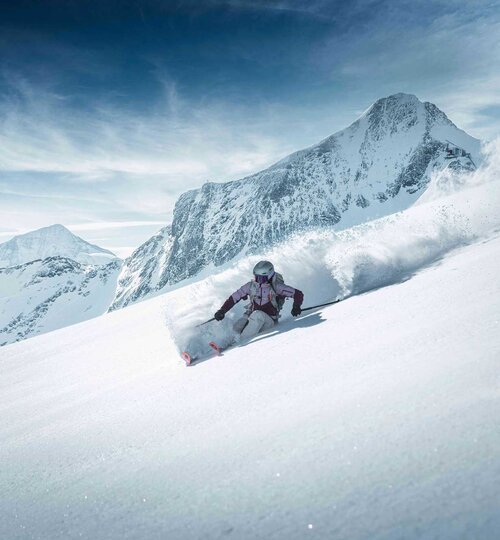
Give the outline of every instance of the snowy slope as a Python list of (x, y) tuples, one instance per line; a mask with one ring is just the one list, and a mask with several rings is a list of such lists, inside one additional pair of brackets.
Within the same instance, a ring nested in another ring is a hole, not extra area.
[(5, 268), (0, 268), (0, 346), (89, 319), (105, 313), (114, 296), (118, 276), (122, 262), (116, 260), (105, 265), (84, 265), (65, 257), (50, 257), (43, 260), (36, 260), (22, 265)]
[(52, 225), (13, 238), (7, 242), (0, 244), (0, 267), (16, 266), (36, 260), (59, 256), (71, 259), (82, 264), (105, 264), (118, 259), (114, 253), (87, 242), (72, 233), (62, 225)]
[(409, 279), (349, 300), (294, 322), (283, 323), (279, 333), (188, 369), (182, 367), (163, 323), (168, 294), (72, 327), (4, 348), (0, 354), (0, 491), (9, 495), (0, 498), (0, 537), (11, 540), (33, 538), (48, 540), (83, 538), (133, 539), (196, 538), (280, 539), (331, 538), (342, 540), (402, 538), (411, 539), (497, 538), (499, 523), (500, 474), (500, 379), (500, 284), (498, 279), (499, 235), (448, 256)]
[[(187, 192), (180, 197), (175, 207), (170, 237), (165, 239), (162, 260), (151, 279), (149, 269), (152, 263), (147, 249), (136, 252), (124, 265), (113, 309), (124, 306), (153, 291), (198, 274), (207, 267), (223, 265), (236, 257), (258, 252), (299, 232), (313, 228), (329, 227), (338, 230), (407, 208), (416, 201), (428, 184), (432, 175), (450, 165), (446, 157), (447, 139), (470, 152), (475, 163), (480, 163), (479, 142), (458, 128), (434, 104), (421, 102), (413, 95), (397, 94), (377, 101), (352, 125), (311, 147), (295, 153), (265, 170), (244, 179), (221, 184), (208, 182), (200, 189)], [(458, 169), (471, 169), (469, 158), (459, 158), (453, 162)]]
[[(178, 346), (196, 346), (192, 325), (212, 314), (212, 309), (246, 276), (253, 259), (243, 260), (216, 276), (86, 322), (0, 349), (0, 493), (0, 538), (49, 540), (81, 538), (140, 539), (188, 538), (289, 539), (312, 537), (344, 540), (497, 538), (500, 525), (498, 502), (500, 495), (500, 330), (500, 283), (497, 264), (500, 257), (500, 153), (492, 153), (490, 166), (470, 176), (458, 191), (394, 215), (338, 233), (309, 233), (297, 252), (295, 240), (275, 249), (274, 258), (290, 282), (304, 286), (307, 304), (345, 295), (346, 301), (295, 320), (284, 319), (274, 332), (187, 369), (178, 357)], [(211, 327), (214, 335), (225, 338), (228, 320)]]

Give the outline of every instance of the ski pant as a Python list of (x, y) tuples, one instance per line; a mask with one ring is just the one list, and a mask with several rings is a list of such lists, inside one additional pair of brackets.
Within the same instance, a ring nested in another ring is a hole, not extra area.
[(274, 327), (275, 321), (268, 315), (264, 311), (256, 310), (249, 315), (245, 315), (236, 321), (233, 327), (234, 331), (244, 339), (248, 339), (253, 337), (263, 331), (269, 330)]

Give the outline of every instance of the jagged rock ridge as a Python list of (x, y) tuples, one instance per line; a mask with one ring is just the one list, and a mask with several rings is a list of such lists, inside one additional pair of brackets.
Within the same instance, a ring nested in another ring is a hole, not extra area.
[(121, 273), (118, 283), (116, 296), (114, 300), (112, 310), (142, 298), (161, 287), (165, 279), (164, 273), (171, 253), (172, 241), (171, 226), (166, 226), (155, 235), (135, 250), (131, 256), (125, 260), (126, 272)]

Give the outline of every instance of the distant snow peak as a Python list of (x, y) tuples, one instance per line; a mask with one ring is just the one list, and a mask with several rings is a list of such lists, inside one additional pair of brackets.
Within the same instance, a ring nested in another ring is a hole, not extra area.
[(41, 228), (15, 237), (0, 245), (0, 267), (8, 267), (21, 265), (31, 261), (44, 259), (57, 256), (66, 257), (83, 264), (106, 264), (119, 258), (110, 251), (89, 243), (74, 234), (61, 224), (55, 224), (50, 226)]
[(117, 278), (123, 263), (111, 252), (85, 241), (72, 233), (64, 225), (56, 224), (17, 236), (0, 246), (0, 346), (79, 322), (105, 313), (115, 295)]
[[(445, 157), (448, 139), (470, 153), (475, 163), (479, 162), (480, 142), (456, 127), (438, 107), (411, 94), (398, 93), (378, 100), (350, 126), (312, 146), (294, 153), (265, 170), (239, 180), (223, 183), (207, 183), (200, 188), (182, 194), (175, 205), (172, 225), (144, 244), (126, 261), (121, 273), (116, 297), (112, 309), (125, 306), (168, 285), (195, 276), (208, 266), (220, 266), (235, 258), (265, 250), (299, 232), (316, 228), (342, 229), (408, 208), (421, 196), (432, 178), (450, 164)], [(468, 167), (467, 158), (456, 157), (455, 170)]]

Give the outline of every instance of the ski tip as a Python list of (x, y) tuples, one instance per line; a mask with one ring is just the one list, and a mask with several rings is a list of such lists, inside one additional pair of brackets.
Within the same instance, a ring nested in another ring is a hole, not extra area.
[(208, 343), (211, 348), (214, 349), (218, 356), (219, 355), (220, 357), (222, 350), (221, 352), (221, 348), (213, 341), (212, 341)]
[(181, 356), (185, 362), (187, 366), (191, 365), (192, 361), (192, 359), (189, 353), (185, 351), (181, 353)]

